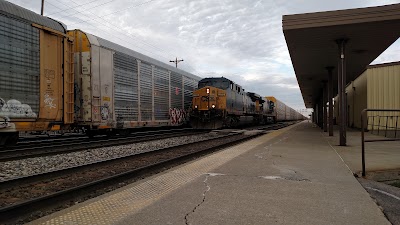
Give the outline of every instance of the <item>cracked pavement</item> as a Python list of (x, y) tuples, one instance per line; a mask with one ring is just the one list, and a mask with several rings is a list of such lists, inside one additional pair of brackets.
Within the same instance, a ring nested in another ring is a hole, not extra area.
[(206, 194), (211, 188), (207, 182), (208, 178), (211, 176), (217, 176), (217, 174), (212, 174), (208, 173), (207, 175), (206, 173), (205, 180), (203, 182), (206, 187), (206, 188), (202, 195), (203, 195), (202, 201), (194, 207), (192, 211), (186, 214), (184, 220), (185, 218), (185, 224), (187, 225), (191, 225), (190, 221), (189, 223), (189, 218), (190, 214), (195, 213), (196, 209), (201, 206), (201, 204), (205, 202), (206, 198)]

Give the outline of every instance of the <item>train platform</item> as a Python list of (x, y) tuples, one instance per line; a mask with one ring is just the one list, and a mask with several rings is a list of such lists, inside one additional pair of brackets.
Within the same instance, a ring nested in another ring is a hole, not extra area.
[[(337, 137), (329, 137), (312, 123), (305, 121), (267, 134), (254, 139), (187, 163), (114, 191), (34, 221), (29, 224), (177, 224), (329, 224), (390, 224), (378, 206), (353, 175), (358, 166), (357, 161), (360, 157), (360, 148), (356, 148), (359, 136), (349, 134), (350, 147), (337, 147)], [(384, 161), (374, 160), (375, 165), (380, 168), (378, 164), (386, 165), (385, 157), (381, 156)], [(399, 163), (400, 156), (391, 154), (389, 158), (396, 157)]]

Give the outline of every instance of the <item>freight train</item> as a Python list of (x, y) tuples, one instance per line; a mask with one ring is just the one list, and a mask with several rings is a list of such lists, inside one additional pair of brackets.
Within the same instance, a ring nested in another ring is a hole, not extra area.
[[(20, 132), (61, 132), (74, 129), (84, 131), (90, 136), (97, 134), (126, 133), (131, 129), (145, 127), (178, 126), (188, 123), (190, 107), (193, 103), (192, 118), (194, 127), (208, 126), (211, 128), (228, 127), (251, 122), (264, 123), (268, 121), (292, 120), (294, 111), (277, 100), (264, 98), (254, 93), (246, 92), (240, 86), (225, 78), (215, 79), (210, 78), (200, 81), (201, 78), (104, 39), (80, 30), (68, 30), (63, 23), (40, 15), (6, 1), (0, 0), (0, 145), (16, 144)], [(282, 116), (280, 106), (283, 106), (286, 114)], [(192, 95), (199, 82), (199, 90), (195, 91), (193, 101)], [(205, 121), (213, 122), (205, 125)]]
[(293, 109), (287, 106), (282, 102), (271, 96), (263, 97), (255, 93), (245, 91), (241, 86), (226, 78), (223, 77), (219, 78), (205, 78), (199, 81), (198, 85), (198, 89), (193, 92), (192, 108), (190, 115), (190, 122), (192, 127), (202, 129), (216, 129), (226, 127), (234, 127), (239, 125), (252, 124), (264, 124), (270, 122), (286, 121), (303, 120), (305, 117)]
[(187, 109), (190, 108), (192, 93), (200, 79), (199, 77), (158, 61), (149, 57), (101, 38), (79, 30), (68, 31), (64, 24), (5, 1), (0, 0), (0, 141), (0, 145), (16, 143), (20, 131), (59, 131), (73, 129), (83, 129), (91, 136), (98, 133), (124, 132), (131, 128), (167, 126), (179, 126), (188, 121)]

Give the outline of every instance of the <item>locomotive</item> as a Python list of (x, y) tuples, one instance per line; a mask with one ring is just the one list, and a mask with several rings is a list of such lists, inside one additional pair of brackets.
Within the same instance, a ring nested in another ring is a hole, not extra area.
[(192, 108), (190, 115), (190, 123), (193, 128), (204, 129), (216, 129), (226, 127), (232, 127), (249, 124), (264, 124), (271, 122), (298, 120), (304, 119), (304, 116), (294, 110), (272, 96), (264, 97), (252, 92), (246, 92), (241, 86), (226, 78), (221, 77), (219, 78), (205, 78), (199, 81), (198, 85), (198, 89), (193, 92)]
[(16, 144), (20, 132), (61, 132), (74, 129), (84, 131), (90, 136), (97, 134), (125, 133), (130, 129), (145, 127), (179, 126), (188, 122), (187, 112), (190, 107), (192, 94), (197, 85), (199, 77), (156, 60), (132, 50), (80, 30), (68, 31), (66, 26), (61, 22), (45, 17), (6, 1), (0, 0), (0, 53), (0, 145)]

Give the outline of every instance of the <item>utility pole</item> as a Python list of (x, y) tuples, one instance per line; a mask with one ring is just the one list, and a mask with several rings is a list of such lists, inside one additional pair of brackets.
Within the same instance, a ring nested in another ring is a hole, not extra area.
[(178, 63), (184, 61), (183, 59), (178, 60), (176, 57), (176, 60), (170, 60), (170, 62), (172, 62), (176, 64), (176, 69), (178, 64)]
[(42, 0), (41, 10), (41, 14), (43, 17), (44, 9), (44, 0)]

